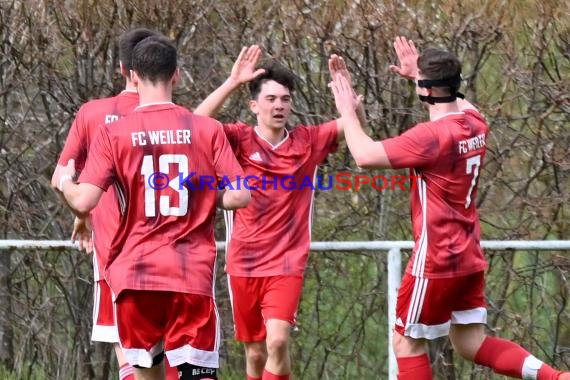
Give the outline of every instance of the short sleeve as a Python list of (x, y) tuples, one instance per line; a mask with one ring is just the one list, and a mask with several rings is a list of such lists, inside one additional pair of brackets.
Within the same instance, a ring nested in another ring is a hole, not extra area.
[(114, 182), (114, 165), (113, 154), (107, 128), (106, 126), (99, 129), (95, 138), (91, 145), (85, 167), (80, 176), (78, 182), (83, 183), (88, 183), (97, 186), (106, 191), (109, 186)]
[(382, 144), (393, 169), (406, 168), (419, 168), (428, 166), (436, 162), (439, 156), (440, 150), (439, 138), (436, 132), (425, 122), (414, 127), (397, 137), (387, 139), (382, 141)]
[(313, 154), (317, 156), (319, 162), (325, 159), (328, 154), (336, 151), (338, 147), (337, 139), (338, 139), (337, 120), (332, 120), (332, 121), (319, 125), (306, 127), (309, 133)]
[(238, 176), (243, 176), (244, 174), (243, 170), (239, 164), (232, 150), (226, 131), (226, 127), (216, 122), (217, 126), (214, 130), (213, 142), (214, 164), (216, 175), (220, 182), (223, 177), (227, 178), (230, 182), (234, 182)]
[(70, 129), (62, 152), (57, 164), (66, 166), (70, 159), (74, 159), (76, 168), (79, 172), (83, 169), (87, 155), (87, 127), (85, 119), (85, 110), (83, 106), (79, 109)]
[(223, 124), (223, 130), (228, 140), (233, 151), (237, 153), (239, 146), (239, 140), (243, 129), (249, 127), (243, 123), (234, 123), (232, 124)]

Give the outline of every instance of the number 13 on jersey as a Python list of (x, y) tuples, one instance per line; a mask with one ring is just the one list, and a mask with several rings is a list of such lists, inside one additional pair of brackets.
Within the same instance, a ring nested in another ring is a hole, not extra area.
[[(152, 155), (144, 155), (141, 173), (144, 177), (145, 187), (145, 216), (150, 217), (156, 217), (155, 189), (163, 187), (157, 181), (158, 173), (168, 176), (171, 164), (177, 164), (178, 166), (176, 173), (188, 173), (188, 159), (186, 155), (176, 154), (164, 154), (159, 157), (159, 168), (158, 172), (154, 172), (154, 161)], [(170, 196), (166, 195), (161, 195), (159, 201), (160, 214), (164, 216), (183, 216), (187, 214), (188, 210), (188, 190), (184, 187), (179, 185), (179, 177), (178, 174), (175, 178), (168, 181), (168, 185), (164, 185), (163, 189), (169, 187), (178, 193), (179, 203), (179, 207), (172, 207), (170, 203)], [(164, 177), (163, 181), (167, 182)]]

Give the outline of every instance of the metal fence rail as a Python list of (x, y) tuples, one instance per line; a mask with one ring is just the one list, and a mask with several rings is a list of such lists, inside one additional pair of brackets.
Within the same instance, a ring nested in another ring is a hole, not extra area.
[[(387, 251), (388, 255), (387, 293), (388, 297), (388, 328), (389, 370), (389, 380), (397, 380), (397, 366), (391, 343), (393, 333), (391, 327), (395, 322), (395, 314), (397, 293), (401, 280), (402, 261), (401, 250), (411, 250), (414, 246), (414, 242), (410, 241), (330, 241), (326, 242), (311, 242), (311, 251)], [(532, 250), (537, 251), (570, 250), (570, 240), (522, 241), (488, 240), (481, 243), (483, 248), (487, 250), (502, 250), (519, 251)], [(54, 240), (0, 240), (0, 250), (21, 249), (61, 249), (78, 247), (70, 241)], [(225, 248), (225, 242), (216, 242), (217, 250), (222, 252)]]

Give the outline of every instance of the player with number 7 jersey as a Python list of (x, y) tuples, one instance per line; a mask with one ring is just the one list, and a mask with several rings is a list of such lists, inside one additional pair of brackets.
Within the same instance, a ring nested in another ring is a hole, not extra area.
[(433, 120), (419, 124), (399, 136), (381, 141), (393, 169), (410, 168), (410, 174), (419, 176), (417, 186), (410, 196), (411, 213), (415, 246), (406, 270), (411, 275), (424, 278), (446, 278), (462, 276), (483, 271), (487, 266), (480, 244), (480, 228), (478, 212), (473, 201), (477, 194), (477, 182), (486, 151), (486, 139), (489, 129), (482, 115), (474, 109), (465, 109), (461, 111), (445, 114)]
[(480, 221), (474, 200), (476, 196), (478, 179), (484, 160), (489, 129), (482, 115), (458, 92), (461, 82), (461, 63), (453, 53), (438, 49), (428, 49), (420, 55), (413, 42), (398, 36), (393, 44), (401, 66), (392, 65), (391, 69), (400, 75), (415, 81), (417, 95), (429, 112), (430, 121), (418, 124), (400, 136), (375, 142), (363, 132), (352, 103), (352, 88), (343, 77), (337, 77), (331, 85), (344, 128), (347, 144), (358, 166), (365, 168), (411, 168), (412, 174), (420, 176), (417, 188), (411, 193), (411, 213), (415, 246), (398, 294), (393, 344), (398, 367), (398, 380), (431, 380), (433, 377), (425, 341), (448, 335), (454, 349), (464, 358), (477, 364), (492, 368), (498, 374), (521, 379), (552, 380), (570, 380), (570, 373), (558, 371), (538, 359), (514, 342), (486, 335), (485, 328), (487, 317), (484, 289), (484, 271), (487, 266), (480, 243)]

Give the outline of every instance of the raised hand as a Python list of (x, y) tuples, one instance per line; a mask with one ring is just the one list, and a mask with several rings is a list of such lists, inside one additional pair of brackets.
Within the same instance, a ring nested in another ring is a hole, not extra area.
[(343, 58), (333, 53), (329, 59), (328, 64), (331, 77), (334, 82), (338, 76), (343, 77), (351, 88), (353, 96), (353, 104), (355, 110), (361, 104), (363, 100), (363, 96), (356, 93), (352, 87), (352, 80), (351, 75), (349, 71)]
[(399, 61), (400, 66), (390, 65), (390, 69), (397, 74), (406, 78), (414, 80), (417, 76), (418, 69), (417, 62), (419, 54), (413, 41), (401, 36), (395, 38), (394, 45), (395, 51)]
[(256, 66), (262, 54), (260, 47), (256, 45), (252, 45), (248, 47), (243, 47), (239, 55), (232, 68), (230, 76), (231, 79), (240, 84), (248, 82), (263, 74), (266, 70), (262, 69), (256, 69)]
[(343, 76), (348, 82), (352, 87), (352, 82), (351, 75), (347, 68), (346, 64), (343, 58), (335, 54), (332, 54), (328, 61), (329, 70), (332, 80), (334, 81), (336, 76), (339, 74)]
[(356, 96), (354, 92), (352, 87), (346, 78), (341, 73), (337, 73), (333, 81), (329, 85), (333, 93), (335, 100), (335, 104), (337, 109), (341, 116), (345, 116), (351, 113), (355, 113), (356, 109), (362, 100), (362, 96)]
[(85, 249), (86, 253), (92, 253), (93, 251), (92, 228), (90, 216), (85, 217), (87, 218), (80, 218), (76, 217), (74, 221), (74, 228), (70, 239), (74, 242), (78, 239), (79, 245), (79, 249), (81, 250)]

